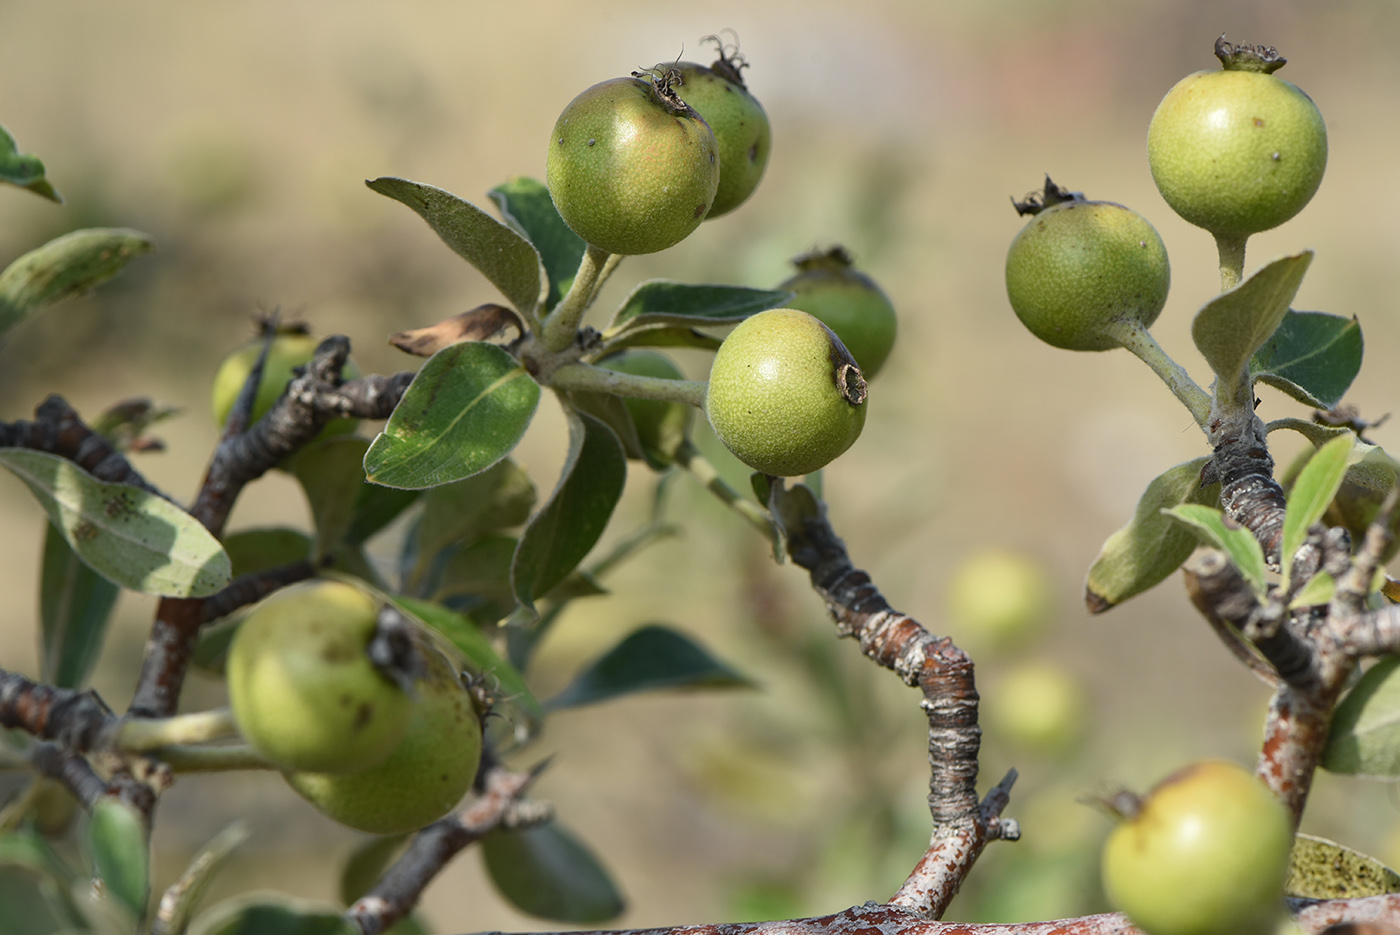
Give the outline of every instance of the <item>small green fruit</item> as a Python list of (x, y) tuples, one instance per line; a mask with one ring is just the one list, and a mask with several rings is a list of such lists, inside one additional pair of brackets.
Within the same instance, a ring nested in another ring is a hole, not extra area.
[(399, 743), (409, 722), (411, 705), (405, 690), (372, 663), (368, 650), (378, 628), (379, 604), (370, 594), (343, 582), (316, 581), (286, 587), (258, 604), (238, 627), (228, 651), (227, 674), (230, 705), (240, 732), (257, 751), (282, 768), (328, 772), (358, 770), (383, 760)]
[(717, 191), (706, 219), (717, 218), (735, 209), (753, 193), (764, 173), (771, 150), (771, 124), (761, 105), (749, 92), (741, 74), (745, 61), (721, 45), (720, 58), (708, 68), (694, 63), (681, 62), (673, 66), (682, 78), (677, 90), (679, 97), (696, 110), (710, 127), (717, 141), (720, 176)]
[(1030, 641), (1044, 624), (1050, 609), (1051, 590), (1048, 576), (1039, 563), (1024, 554), (1001, 548), (988, 548), (970, 554), (955, 568), (948, 586), (948, 610), (956, 636), (994, 651), (1023, 646)]
[[(663, 469), (673, 461), (676, 451), (689, 435), (694, 416), (694, 407), (679, 403), (628, 397), (623, 400), (632, 418), (645, 458), (654, 468)], [(663, 354), (649, 349), (628, 349), (598, 360), (599, 367), (633, 375), (679, 380), (685, 377), (676, 364)]]
[(873, 379), (883, 366), (894, 345), (897, 327), (895, 309), (887, 296), (869, 276), (855, 269), (851, 255), (843, 248), (838, 246), (828, 250), (815, 252), (792, 260), (800, 272), (776, 287), (796, 293), (788, 306), (811, 313), (834, 331), (854, 357), (867, 380)]
[(717, 436), (740, 460), (756, 470), (776, 476), (795, 476), (817, 471), (848, 449), (860, 434), (866, 417), (866, 383), (853, 357), (832, 330), (807, 313), (793, 309), (773, 309), (756, 314), (735, 327), (717, 351), (711, 368), (705, 409)]
[(587, 243), (613, 254), (630, 255), (652, 253), (673, 246), (693, 232), (711, 209), (721, 174), (715, 136), (700, 115), (674, 94), (675, 77), (659, 66), (656, 76), (619, 78), (599, 83), (581, 93), (566, 106), (553, 128), (547, 157), (546, 182), (556, 208), (564, 222)]
[(1033, 662), (1020, 665), (999, 677), (984, 703), (989, 723), (996, 733), (1016, 744), (1044, 754), (1057, 755), (1071, 751), (1083, 734), (1088, 711), (1087, 699), (1077, 679), (1062, 667), (1046, 662)]
[[(1263, 935), (1272, 929), (1283, 913), (1283, 892), (1294, 828), (1286, 809), (1254, 775), (1232, 763), (1206, 760), (1180, 770), (1155, 787), (1144, 799), (1129, 796), (1128, 812), (1106, 841), (1102, 864), (1104, 888), (1111, 901), (1148, 935)], [(1110, 804), (1123, 814), (1123, 795)]]
[(1150, 123), (1147, 144), (1151, 174), (1165, 200), (1182, 218), (1219, 236), (1239, 239), (1280, 225), (1298, 213), (1316, 193), (1325, 172), (1328, 150), (1325, 124), (1315, 103), (1299, 88), (1270, 74), (1286, 62), (1271, 49), (1232, 46), (1221, 38), (1215, 46), (1224, 68), (1191, 74), (1173, 86), (1158, 106)]
[(426, 665), (426, 675), (416, 685), (418, 696), (413, 701), (411, 717), (398, 746), (379, 764), (355, 773), (290, 772), (283, 775), (290, 786), (326, 816), (349, 827), (376, 834), (397, 834), (416, 830), (446, 815), (469, 790), (479, 765), (482, 743), (481, 727), (473, 699), (452, 663), (421, 632), (416, 642)]
[[(292, 326), (279, 329), (270, 349), (248, 424), (253, 425), (269, 411), (295, 375), (293, 370), (311, 361), (319, 341), (300, 326)], [(226, 357), (217, 369), (211, 392), (212, 411), (216, 424), (223, 427), (237, 397), (262, 352), (263, 339), (259, 338), (239, 348)], [(323, 429), (319, 437), (354, 433), (359, 423), (353, 419), (336, 419)], [(347, 362), (344, 372), (345, 379), (356, 379), (360, 374), (353, 362)]]
[(1012, 242), (1006, 262), (1006, 287), (1013, 310), (1030, 331), (1051, 346), (1080, 351), (1100, 351), (1122, 346), (1112, 330), (1122, 323), (1136, 321), (1149, 328), (1164, 307), (1170, 283), (1170, 270), (1165, 247), (1154, 228), (1143, 217), (1118, 203), (1086, 201), (1081, 195), (1067, 192), (1047, 179), (1044, 202), (1032, 200), (1017, 206), (1020, 212), (1035, 214)]

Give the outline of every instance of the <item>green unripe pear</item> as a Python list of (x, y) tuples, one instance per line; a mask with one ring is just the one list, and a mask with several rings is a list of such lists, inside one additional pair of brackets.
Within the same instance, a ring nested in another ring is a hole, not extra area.
[(720, 177), (718, 152), (713, 132), (695, 110), (676, 97), (664, 68), (658, 67), (656, 76), (618, 78), (594, 85), (578, 95), (562, 110), (551, 135), (546, 164), (546, 182), (555, 206), (564, 222), (587, 243), (613, 254), (630, 255), (652, 253), (672, 246), (691, 234), (711, 209)]
[(473, 698), (450, 661), (420, 633), (417, 643), (426, 665), (426, 675), (416, 683), (417, 696), (413, 702), (410, 720), (397, 747), (379, 764), (355, 773), (290, 772), (283, 775), (290, 786), (326, 816), (342, 824), (374, 834), (396, 834), (416, 830), (446, 815), (464, 796), (474, 780), (481, 756), (482, 732)]
[(749, 92), (740, 74), (745, 62), (729, 54), (721, 47), (720, 58), (709, 67), (683, 61), (673, 66), (682, 78), (677, 90), (678, 96), (695, 109), (710, 127), (716, 139), (720, 174), (718, 188), (706, 219), (717, 218), (735, 209), (753, 193), (763, 176), (771, 150), (772, 139), (771, 124), (762, 106)]
[(412, 704), (404, 688), (372, 662), (368, 649), (379, 628), (379, 604), (369, 593), (339, 581), (314, 581), (286, 587), (256, 605), (239, 626), (228, 649), (227, 676), (230, 705), (241, 734), (260, 753), (282, 768), (333, 772), (363, 769), (384, 759), (399, 744), (410, 721)]
[(970, 649), (984, 649), (992, 652), (1028, 646), (1046, 622), (1051, 608), (1051, 588), (1048, 575), (1039, 563), (1029, 556), (1005, 548), (985, 548), (969, 555), (956, 566), (948, 583), (947, 603), (952, 631), (961, 643), (965, 641)]
[[(311, 361), (319, 341), (300, 326), (290, 326), (278, 330), (268, 354), (248, 424), (253, 425), (269, 411), (294, 376), (294, 369)], [(215, 422), (221, 427), (225, 424), (236, 399), (262, 351), (264, 340), (259, 338), (235, 350), (224, 359), (216, 372), (211, 392), (211, 406)], [(321, 432), (320, 437), (353, 433), (359, 424), (356, 419), (337, 419), (328, 424)], [(353, 362), (347, 362), (343, 372), (346, 379), (358, 378), (360, 372)]]
[[(659, 469), (666, 467), (674, 460), (675, 452), (688, 436), (694, 417), (693, 407), (680, 403), (630, 397), (622, 399), (631, 416), (645, 457), (650, 465)], [(680, 380), (685, 376), (671, 359), (658, 352), (648, 349), (629, 349), (600, 359), (597, 366), (631, 375)]]
[(1131, 320), (1149, 328), (1164, 307), (1170, 283), (1170, 270), (1165, 246), (1154, 228), (1139, 214), (1119, 204), (1084, 200), (1082, 196), (1063, 191), (1047, 179), (1044, 205), (1034, 201), (1019, 205), (1017, 209), (1034, 215), (1012, 242), (1006, 262), (1006, 290), (1015, 313), (1031, 332), (1051, 346), (1080, 351), (1100, 351), (1122, 346), (1113, 328)]
[(833, 331), (810, 314), (792, 308), (763, 311), (741, 322), (726, 338), (713, 360), (706, 398), (706, 412), (718, 437), (734, 455), (753, 469), (776, 476), (795, 476), (817, 471), (848, 449), (860, 434), (866, 417), (866, 383), (853, 357)]
[(799, 272), (776, 288), (795, 292), (788, 306), (811, 313), (834, 331), (856, 360), (867, 380), (873, 379), (882, 367), (893, 347), (897, 328), (896, 310), (887, 296), (870, 277), (856, 269), (849, 253), (839, 246), (828, 250), (815, 252), (792, 260)]
[(1020, 664), (999, 677), (984, 702), (987, 721), (992, 730), (1016, 744), (1044, 754), (1055, 755), (1069, 752), (1083, 735), (1088, 713), (1088, 701), (1078, 680), (1065, 668), (1049, 662), (1039, 661)]

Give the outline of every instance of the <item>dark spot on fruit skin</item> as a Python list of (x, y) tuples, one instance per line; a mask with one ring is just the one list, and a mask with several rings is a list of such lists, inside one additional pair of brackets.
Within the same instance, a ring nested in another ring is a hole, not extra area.
[(700, 218), (707, 214), (709, 206), (703, 203), (696, 206), (694, 213), (694, 217)]
[(748, 153), (748, 157), (751, 162), (756, 162), (758, 157), (758, 145), (756, 141), (749, 149)]
[(364, 703), (358, 708), (353, 724), (353, 728), (358, 731), (363, 729), (371, 722), (373, 715), (373, 706), (368, 703)]
[(1253, 119), (1253, 123), (1256, 128), (1263, 128), (1265, 124), (1264, 119), (1256, 117)]
[(595, 145), (595, 139), (591, 138), (588, 140), (586, 145), (591, 147)]

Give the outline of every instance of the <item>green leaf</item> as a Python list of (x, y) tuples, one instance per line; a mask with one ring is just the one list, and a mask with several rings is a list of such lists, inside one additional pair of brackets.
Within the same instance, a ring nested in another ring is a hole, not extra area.
[(61, 300), (90, 290), (117, 273), (133, 258), (154, 248), (149, 236), (133, 230), (114, 228), (75, 230), (21, 256), (0, 273), (0, 335), (27, 317)]
[(555, 710), (592, 704), (643, 691), (709, 688), (755, 687), (753, 682), (716, 659), (702, 647), (684, 634), (664, 626), (651, 624), (634, 631), (612, 649), (582, 670), (562, 692), (546, 702), (546, 707)]
[(279, 894), (259, 893), (234, 898), (218, 904), (196, 919), (190, 931), (192, 935), (360, 935), (359, 927), (345, 919), (340, 908), (328, 903), (297, 899)]
[(260, 527), (227, 534), (224, 538), (224, 546), (229, 556), (233, 576), (237, 577), (311, 559), (313, 555), (314, 541), (305, 533), (299, 530), (285, 527)]
[(429, 360), (415, 377), (381, 433), (370, 446), (364, 464), (369, 482), (391, 487), (413, 489), (430, 487), (465, 478), (491, 467), (514, 449), (534, 415), (541, 388), (509, 353), (493, 344), (469, 342), (448, 346)]
[(1319, 521), (1336, 494), (1346, 473), (1348, 460), (1356, 438), (1349, 434), (1329, 441), (1312, 456), (1295, 481), (1288, 497), (1283, 526), (1280, 559), (1281, 572), (1285, 588), (1288, 583), (1294, 555), (1303, 542), (1310, 527)]
[(608, 339), (604, 345), (605, 354), (636, 347), (670, 347), (691, 348), (709, 351), (717, 350), (722, 343), (721, 339), (689, 327), (664, 324), (630, 327)]
[(547, 286), (539, 253), (531, 243), (510, 227), (496, 220), (473, 204), (439, 188), (400, 178), (383, 177), (365, 183), (373, 190), (403, 203), (419, 214), (449, 247), (479, 270), (517, 310), (528, 318), (532, 317)]
[(423, 494), (424, 510), (413, 533), (419, 565), (424, 566), (436, 559), (440, 551), (455, 543), (469, 543), (483, 535), (519, 526), (528, 520), (537, 498), (535, 487), (528, 474), (512, 460), (504, 459), (486, 470), (457, 482), (433, 488)]
[(1357, 375), (1363, 358), (1364, 342), (1358, 320), (1319, 312), (1304, 312), (1289, 310), (1276, 330), (1254, 355), (1250, 363), (1251, 379), (1262, 381), (1307, 405), (1322, 409), (1330, 409), (1339, 403)]
[(516, 599), (528, 608), (575, 569), (599, 539), (622, 493), (626, 477), (626, 457), (616, 435), (602, 422), (584, 413), (566, 409), (570, 430), (570, 445), (560, 480), (549, 500), (526, 527), (513, 560), (511, 577)]
[(45, 682), (62, 688), (81, 688), (86, 684), (101, 652), (108, 623), (120, 589), (114, 584), (94, 571), (80, 559), (51, 523), (46, 526), (40, 584), (40, 608), (42, 632), (42, 677)]
[(1400, 892), (1400, 875), (1376, 859), (1326, 839), (1305, 834), (1297, 834), (1291, 851), (1289, 869), (1284, 891), (1290, 897), (1318, 899), (1344, 899), (1376, 896)]
[(42, 197), (61, 204), (63, 200), (45, 176), (45, 167), (39, 158), (30, 154), (20, 153), (13, 137), (4, 127), (0, 125), (0, 182), (11, 184), (30, 191)]
[(85, 931), (81, 918), (72, 903), (61, 881), (38, 865), (0, 859), (0, 907), (4, 908), (5, 935), (55, 935), (59, 933), (81, 933)]
[(1088, 573), (1085, 586), (1085, 600), (1090, 612), (1101, 613), (1155, 586), (1178, 569), (1198, 544), (1196, 534), (1162, 512), (1184, 503), (1218, 505), (1219, 484), (1201, 488), (1200, 475), (1209, 458), (1203, 457), (1173, 467), (1152, 481), (1139, 501), (1131, 521), (1109, 537)]
[(608, 329), (607, 337), (611, 337), (625, 326), (627, 330), (660, 324), (694, 326), (736, 322), (764, 310), (780, 307), (792, 298), (792, 293), (785, 290), (763, 290), (737, 286), (681, 283), (667, 280), (650, 280), (639, 285), (620, 307)]
[[(1400, 465), (1381, 448), (1358, 440), (1350, 456), (1347, 471), (1325, 518), (1327, 522), (1338, 521), (1348, 529), (1354, 542), (1361, 542), (1367, 529), (1377, 517), (1385, 498), (1400, 476)], [(1382, 553), (1381, 563), (1389, 562), (1400, 550), (1400, 509), (1390, 517), (1391, 540)]]
[(93, 806), (88, 829), (88, 834), (95, 875), (119, 901), (139, 917), (144, 916), (150, 889), (149, 863), (150, 857), (149, 830), (143, 817), (122, 800), (105, 795)]
[(339, 897), (341, 902), (348, 906), (370, 891), (383, 875), (385, 870), (394, 862), (403, 851), (411, 838), (411, 834), (405, 833), (371, 838), (353, 851), (342, 869), (339, 886)]
[(179, 879), (163, 894), (155, 923), (152, 928), (152, 935), (182, 935), (187, 929), (195, 908), (213, 877), (223, 865), (232, 852), (248, 838), (250, 833), (245, 822), (239, 820), (227, 826), (199, 851)]
[(1193, 529), (1202, 541), (1224, 552), (1249, 582), (1257, 594), (1265, 595), (1267, 587), (1265, 556), (1257, 540), (1249, 530), (1240, 526), (1227, 525), (1222, 511), (1204, 505), (1187, 503), (1165, 510), (1166, 515), (1176, 518)]
[(1400, 657), (1387, 657), (1371, 666), (1343, 699), (1334, 712), (1329, 738), (1320, 764), (1330, 772), (1391, 780), (1400, 776), (1400, 672)]
[(539, 725), (543, 720), (545, 712), (530, 690), (522, 674), (498, 654), (487, 638), (462, 614), (436, 603), (396, 595), (391, 598), (402, 610), (445, 637), (465, 656), (470, 669), (475, 673), (488, 675), (492, 681), (491, 687), (499, 692), (503, 700), (523, 713), (532, 725)]
[(360, 492), (365, 486), (363, 465), (369, 442), (355, 435), (336, 435), (321, 440), (295, 454), (291, 460), (293, 473), (302, 487), (310, 507), (316, 532), (316, 555), (327, 555), (347, 538), (353, 521)]
[(624, 909), (623, 899), (596, 857), (580, 842), (554, 822), (529, 828), (494, 831), (482, 839), (483, 856), (488, 873), (501, 894), (523, 912), (549, 920), (582, 924), (599, 923), (615, 917)]
[(1240, 381), (1252, 356), (1276, 331), (1287, 312), (1313, 256), (1310, 250), (1297, 255), (1279, 258), (1260, 269), (1239, 285), (1206, 304), (1197, 315), (1192, 326), (1193, 339), (1224, 387), (1232, 387)]
[(507, 616), (515, 606), (514, 592), (510, 583), (510, 569), (519, 540), (511, 536), (487, 536), (455, 550), (443, 564), (433, 598), (463, 611), (482, 623), (493, 623)]
[(1335, 595), (1336, 581), (1328, 571), (1320, 571), (1315, 574), (1298, 591), (1289, 603), (1289, 610), (1329, 604)]
[(525, 177), (518, 177), (492, 189), (489, 194), (500, 210), (506, 222), (526, 237), (538, 252), (548, 278), (548, 292), (545, 298), (544, 311), (550, 311), (569, 290), (586, 249), (586, 243), (566, 225), (557, 212), (547, 188), (537, 180)]
[(417, 501), (422, 494), (420, 490), (404, 490), (366, 483), (360, 487), (356, 498), (350, 527), (346, 535), (346, 542), (355, 545), (362, 544), (386, 527)]
[(201, 597), (217, 592), (230, 582), (230, 560), (219, 542), (190, 515), (161, 497), (133, 486), (101, 482), (68, 460), (47, 453), (17, 448), (0, 448), (0, 464), (21, 478), (48, 512), (51, 520), (75, 552), (97, 572), (122, 587), (146, 593), (176, 597)]

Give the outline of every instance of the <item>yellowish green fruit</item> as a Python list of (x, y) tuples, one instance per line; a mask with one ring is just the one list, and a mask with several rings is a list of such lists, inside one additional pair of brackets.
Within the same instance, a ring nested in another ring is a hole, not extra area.
[(1015, 238), (1008, 253), (1005, 273), (1008, 297), (1017, 316), (1033, 334), (1053, 346), (1076, 351), (1100, 351), (1122, 346), (1113, 328), (1131, 320), (1149, 328), (1164, 307), (1170, 283), (1170, 270), (1165, 247), (1155, 229), (1139, 214), (1119, 204), (1084, 200), (1055, 186), (1047, 179), (1046, 204), (1018, 205), (1018, 209), (1035, 214)]
[(846, 346), (859, 365), (866, 380), (873, 379), (883, 366), (894, 345), (897, 327), (896, 313), (891, 301), (871, 278), (855, 268), (850, 254), (840, 246), (815, 252), (793, 260), (799, 272), (777, 287), (795, 293), (788, 306), (812, 314), (833, 330)]
[(418, 643), (426, 664), (426, 676), (417, 683), (418, 696), (414, 701), (410, 720), (398, 746), (381, 763), (360, 772), (332, 774), (291, 771), (283, 775), (291, 787), (329, 818), (353, 828), (375, 834), (395, 834), (416, 830), (446, 815), (467, 794), (478, 769), (482, 743), (481, 726), (471, 694), (448, 659), (420, 634)]
[(1293, 824), (1284, 806), (1253, 774), (1233, 763), (1205, 760), (1187, 767), (1164, 780), (1142, 799), (1130, 796), (1126, 811), (1119, 797), (1109, 804), (1125, 815), (1105, 844), (1102, 862), (1103, 885), (1110, 901), (1147, 935), (1267, 935), (1282, 917), (1284, 884), (1293, 837)]
[(711, 209), (720, 177), (719, 158), (714, 134), (699, 114), (674, 95), (672, 78), (659, 68), (656, 75), (612, 79), (592, 86), (573, 99), (560, 114), (551, 135), (546, 164), (546, 182), (555, 206), (564, 222), (586, 242), (609, 253), (625, 255), (646, 254), (669, 248), (691, 234)]
[[(279, 331), (273, 341), (257, 391), (249, 422), (249, 427), (262, 418), (282, 394), (297, 368), (310, 362), (320, 341), (301, 328), (295, 327)], [(261, 354), (264, 341), (259, 338), (239, 348), (226, 357), (216, 372), (211, 392), (211, 405), (215, 423), (223, 427), (238, 395)], [(324, 428), (320, 437), (353, 433), (359, 423), (353, 419), (336, 419)], [(343, 375), (347, 380), (357, 378), (360, 372), (353, 362), (347, 362)]]
[(722, 47), (720, 59), (708, 67), (683, 61), (673, 66), (681, 75), (681, 83), (677, 88), (677, 95), (697, 111), (710, 127), (716, 138), (720, 175), (718, 186), (707, 219), (717, 218), (735, 209), (754, 192), (765, 171), (772, 145), (771, 124), (762, 106), (749, 92), (741, 74), (742, 61), (726, 55)]
[(970, 554), (957, 565), (948, 584), (947, 603), (953, 629), (959, 640), (966, 640), (970, 646), (984, 647), (994, 651), (1023, 646), (1032, 640), (1046, 622), (1050, 611), (1051, 593), (1049, 577), (1038, 562), (1025, 554), (1002, 548), (985, 548)]
[(1000, 677), (984, 702), (988, 720), (996, 736), (1004, 737), (1013, 743), (1043, 754), (1061, 754), (1071, 750), (1083, 734), (1088, 712), (1087, 698), (1077, 679), (1061, 666), (1046, 662), (1032, 662), (1017, 666)]
[(385, 759), (398, 746), (410, 722), (411, 704), (407, 693), (372, 662), (367, 650), (378, 629), (379, 604), (370, 594), (345, 582), (315, 581), (285, 587), (255, 606), (238, 628), (228, 649), (227, 676), (230, 705), (240, 732), (257, 751), (282, 768), (325, 772), (361, 770)]
[(857, 363), (832, 330), (804, 311), (777, 308), (756, 314), (736, 326), (717, 351), (710, 372), (705, 409), (717, 436), (734, 455), (753, 469), (776, 476), (795, 476), (817, 471), (848, 449), (860, 434), (866, 417), (866, 385)]
[(1318, 108), (1305, 92), (1270, 73), (1285, 63), (1272, 49), (1232, 46), (1221, 39), (1215, 52), (1222, 59), (1222, 69), (1194, 73), (1179, 81), (1159, 103), (1149, 126), (1147, 148), (1152, 176), (1165, 200), (1183, 219), (1222, 237), (1239, 238), (1278, 226), (1296, 215), (1314, 196), (1325, 172), (1328, 150), (1326, 128)]

